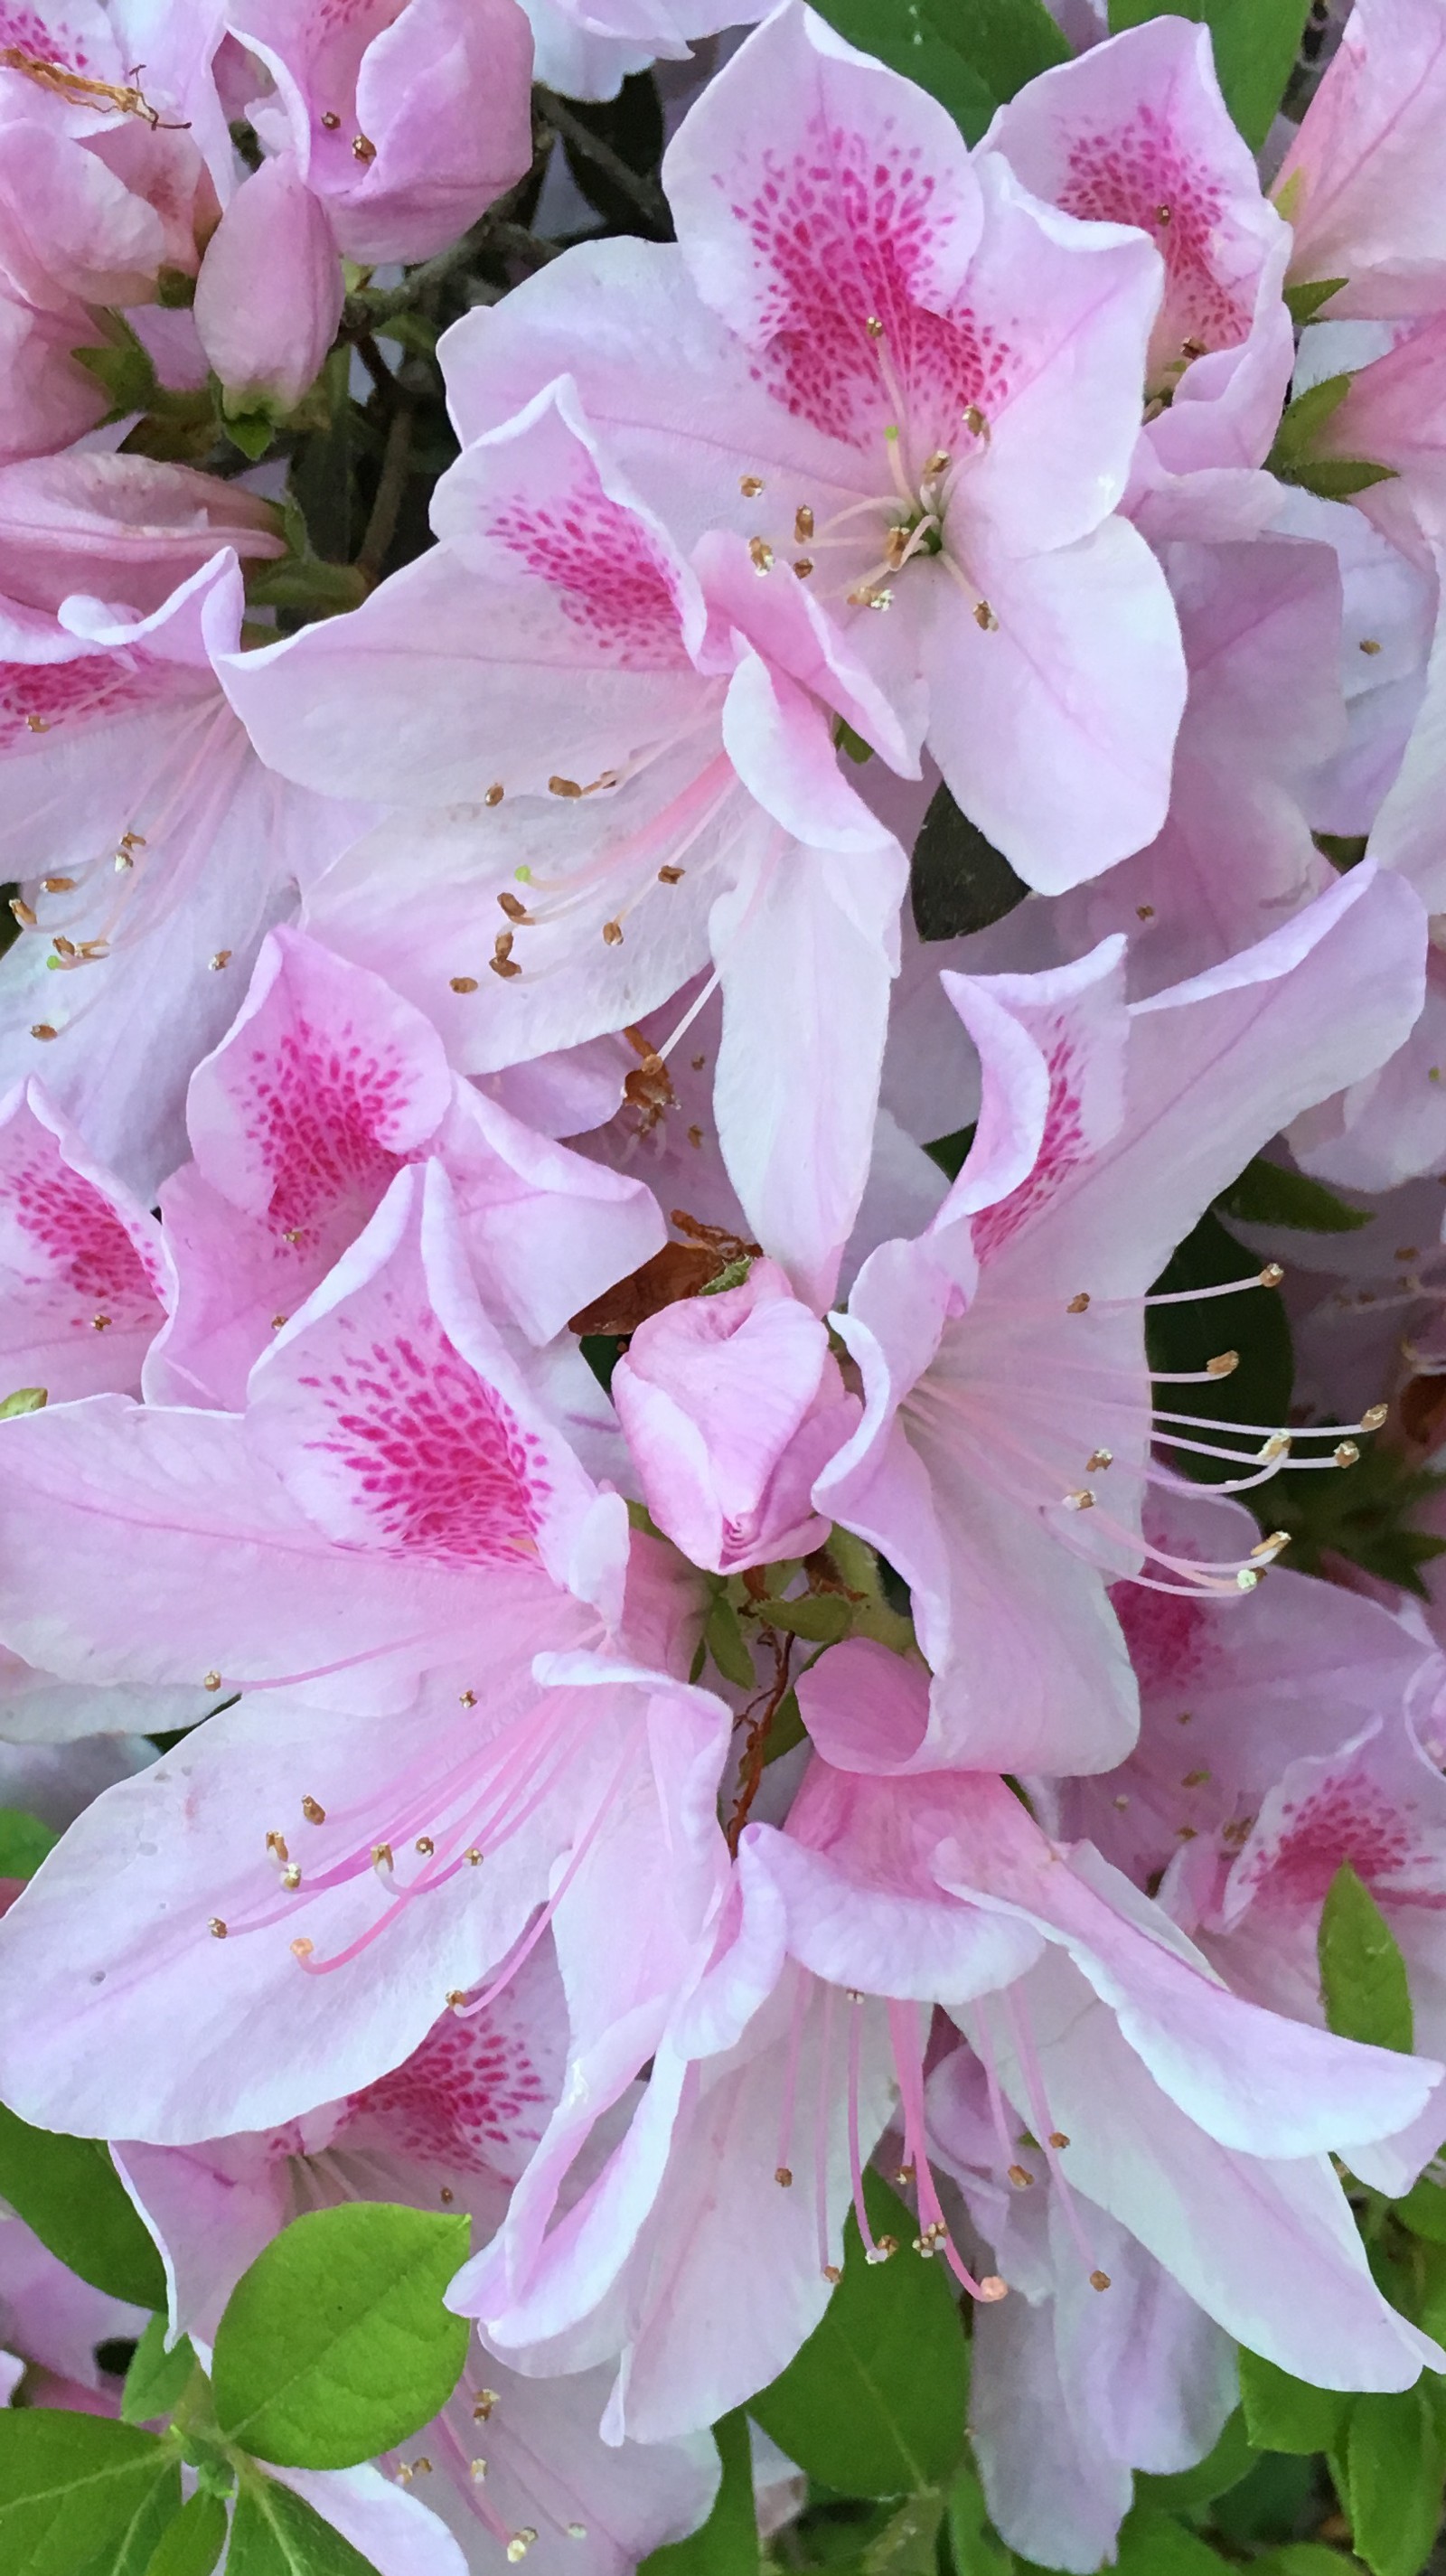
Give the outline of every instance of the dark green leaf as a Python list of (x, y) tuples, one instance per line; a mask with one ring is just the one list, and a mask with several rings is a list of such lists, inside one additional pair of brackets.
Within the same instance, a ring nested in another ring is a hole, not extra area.
[(264, 2459), (288, 2466), (333, 2469), (356, 2465), (408, 2438), (446, 2403), (464, 2365), (469, 2333), (467, 2322), (442, 2306), (443, 2292), (468, 2253), (468, 2218), (384, 2203), (354, 2203), (304, 2214), (274, 2239), (237, 2283), (217, 2330), (212, 2381), (217, 2424), (223, 2436)]
[(1446, 1487), (1446, 1476), (1416, 1466), (1392, 1448), (1376, 1442), (1362, 1448), (1358, 1463), (1343, 1473), (1286, 1472), (1272, 1487), (1282, 1522), (1296, 1534), (1283, 1561), (1295, 1569), (1319, 1574), (1329, 1553), (1345, 1556), (1373, 1574), (1425, 1599), (1428, 1591), (1419, 1567), (1446, 1550), (1446, 1540), (1412, 1525), (1415, 1512)]
[(137, 2345), (127, 2374), (121, 2404), (122, 2419), (131, 2424), (144, 2424), (170, 2415), (196, 2367), (194, 2354), (188, 2338), (182, 2336), (169, 2352), (165, 2347), (166, 2318), (156, 2313), (149, 2321)]
[[(1217, 73), (1228, 108), (1252, 150), (1261, 147), (1278, 110), (1299, 49), (1309, 0), (1169, 0), (1168, 13), (1208, 24), (1212, 32)], [(1166, 12), (1164, 0), (1110, 0), (1109, 23), (1113, 33)]]
[(971, 2462), (966, 2459), (949, 2487), (946, 2506), (948, 2540), (955, 2576), (1012, 2576), (1015, 2560), (991, 2526), (979, 2478)]
[(1316, 2465), (1312, 2457), (1274, 2452), (1253, 2452), (1250, 2471), (1237, 2485), (1212, 2500), (1208, 2516), (1212, 2529), (1240, 2543), (1267, 2546), (1284, 2544), (1302, 2525), (1314, 2498)]
[(710, 2516), (696, 2532), (680, 2541), (662, 2546), (643, 2561), (638, 2576), (759, 2576), (759, 2547), (747, 2417), (740, 2409), (724, 2416), (713, 2429), (723, 2469), (720, 2484)]
[(1216, 1203), (1222, 1215), (1238, 1222), (1316, 1232), (1348, 1232), (1369, 1224), (1371, 1213), (1350, 1206), (1324, 1185), (1302, 1173), (1257, 1156)]
[(1070, 59), (1070, 48), (1042, 0), (923, 0), (922, 15), (935, 34), (962, 55), (1001, 104), (1041, 72)]
[(872, 746), (865, 741), (845, 719), (838, 717), (835, 721), (834, 731), (836, 743), (856, 765), (863, 766), (873, 757)]
[[(638, 72), (625, 79), (615, 99), (598, 102), (569, 101), (569, 114), (604, 142), (629, 169), (645, 177), (656, 173), (664, 145), (663, 111), (655, 76), (650, 72)], [(569, 172), (584, 198), (609, 223), (629, 232), (636, 228), (638, 210), (635, 200), (582, 151), (563, 141)]]
[(149, 2576), (151, 2559), (166, 2530), (174, 2524), (182, 2509), (180, 2467), (173, 2458), (135, 2507), (124, 2526), (105, 2545), (77, 2566), (73, 2576)]
[(613, 1372), (625, 1347), (624, 1339), (615, 1335), (583, 1335), (579, 1340), (580, 1353), (605, 1392), (610, 1393)]
[[(1217, 1420), (1282, 1425), (1288, 1420), (1294, 1369), (1289, 1323), (1278, 1294), (1251, 1287), (1239, 1294), (1149, 1310), (1146, 1349), (1156, 1370), (1203, 1370), (1209, 1361), (1232, 1350), (1238, 1354), (1238, 1366), (1218, 1379), (1183, 1385), (1161, 1385), (1155, 1393), (1159, 1408)], [(1208, 1287), (1257, 1275), (1260, 1260), (1230, 1235), (1213, 1214), (1207, 1214), (1180, 1246), (1154, 1285), (1162, 1292)], [(1171, 1426), (1180, 1439), (1209, 1444), (1215, 1438), (1231, 1455), (1222, 1459), (1171, 1445), (1164, 1453), (1171, 1467), (1203, 1483), (1223, 1482), (1255, 1459), (1260, 1439), (1185, 1425)]]
[(860, 2559), (861, 2576), (936, 2576), (938, 2538), (944, 2515), (944, 2497), (932, 2490), (909, 2497), (890, 2517), (882, 2530), (864, 2546)]
[(111, 417), (119, 419), (129, 413), (148, 411), (157, 391), (157, 379), (151, 357), (131, 328), (116, 315), (108, 317), (108, 326), (114, 328), (115, 338), (110, 344), (73, 350), (74, 359), (101, 384), (111, 403)]
[(38, 1818), (20, 1809), (0, 1808), (0, 1878), (28, 1879), (58, 1842), (59, 1836)]
[(1327, 2026), (1339, 2036), (1410, 2054), (1413, 2046), (1413, 2018), (1408, 1978), (1401, 1952), (1385, 1920), (1366, 1887), (1348, 1863), (1341, 1864), (1332, 1881), (1322, 1909), (1317, 1946)]
[(814, 1643), (835, 1644), (847, 1634), (851, 1624), (849, 1603), (838, 1593), (819, 1593), (784, 1600), (764, 1599), (757, 1604), (757, 1616), (772, 1626)]
[(220, 2498), (198, 2490), (184, 2506), (179, 2516), (171, 2523), (147, 2565), (144, 2576), (211, 2576), (227, 2538), (228, 2516)]
[(1286, 2545), (1252, 2561), (1252, 2576), (1340, 2576), (1353, 2562), (1334, 2550), (1314, 2541)]
[(166, 2305), (165, 2277), (159, 2254), (123, 2187), (105, 2143), (33, 2128), (0, 2104), (0, 2194), (58, 2257), (84, 2280), (112, 2296), (155, 2310)]
[(175, 2478), (175, 2452), (154, 2436), (112, 2420), (75, 2412), (24, 2408), (0, 2411), (0, 2565), (8, 2576), (75, 2576), (97, 2553), (117, 2544), (164, 2479)]
[(768, 1731), (764, 1756), (765, 1767), (807, 1739), (796, 1693), (790, 1689), (779, 1704)]
[(232, 2524), (225, 2576), (377, 2576), (373, 2565), (305, 2500), (275, 2482), (248, 2477), (240, 2488)]
[(952, 938), (982, 929), (1014, 909), (1030, 891), (1009, 863), (960, 810), (947, 787), (941, 785), (932, 799), (914, 847), (909, 881), (915, 929), (925, 942)]
[(1118, 2548), (1117, 2576), (1221, 2576), (1221, 2561), (1214, 2551), (1182, 2524), (1152, 2506), (1136, 2505), (1121, 2526)]
[(828, 0), (821, 13), (852, 44), (909, 77), (938, 100), (955, 119), (969, 143), (977, 142), (986, 130), (1000, 101), (977, 69), (954, 44), (941, 40), (929, 0)]
[(1342, 2438), (1353, 2400), (1351, 2394), (1321, 2389), (1296, 2379), (1266, 2359), (1243, 2349), (1239, 2356), (1240, 2381), (1244, 2414), (1251, 2441), (1258, 2449), (1305, 2455), (1333, 2448)]
[(1436, 2244), (1446, 2245), (1446, 2189), (1424, 2177), (1401, 2199), (1394, 2204), (1392, 2214), (1415, 2235)]
[(1213, 2501), (1238, 2483), (1252, 2468), (1255, 2456), (1243, 2412), (1237, 2410), (1228, 2420), (1217, 2443), (1206, 2458), (1190, 2469), (1172, 2475), (1152, 2476), (1147, 2474), (1136, 2476), (1136, 2501), (1174, 2514), (1191, 2505)]
[(752, 1656), (735, 1611), (723, 1591), (714, 1594), (705, 1625), (704, 1640), (707, 1650), (723, 1677), (742, 1689), (752, 1689), (756, 1678)]
[(1346, 371), (1317, 382), (1291, 400), (1282, 417), (1272, 452), (1271, 470), (1285, 474), (1309, 456), (1317, 436), (1342, 405), (1350, 391), (1352, 376)]
[(792, 2460), (839, 2495), (884, 2496), (946, 2486), (958, 2464), (963, 2444), (967, 2387), (967, 2353), (960, 2321), (943, 2267), (911, 2250), (916, 2227), (905, 2207), (876, 2174), (865, 2174), (866, 2205), (875, 2237), (892, 2236), (900, 2249), (885, 2263), (868, 2264), (853, 2215), (846, 2221), (844, 2274), (818, 2327), (774, 2384), (750, 2402), (750, 2411)]
[(977, 1122), (972, 1122), (967, 1126), (927, 1143), (923, 1149), (952, 1182), (957, 1178), (971, 1148), (977, 1131)]
[(1350, 2516), (1354, 2549), (1376, 2576), (1417, 2576), (1428, 2558), (1441, 2520), (1446, 2451), (1439, 2397), (1425, 2380), (1398, 2394), (1367, 2393), (1356, 2398), (1351, 2417), (1347, 2453)]
[(1396, 479), (1397, 468), (1362, 460), (1328, 457), (1306, 460), (1290, 475), (1282, 478), (1324, 499), (1344, 501), (1386, 480)]

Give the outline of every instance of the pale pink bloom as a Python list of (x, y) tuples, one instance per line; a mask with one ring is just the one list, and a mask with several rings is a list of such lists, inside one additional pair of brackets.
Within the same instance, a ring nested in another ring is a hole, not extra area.
[(535, 1132), (453, 1072), (432, 1026), (369, 971), (342, 961), (297, 930), (270, 932), (238, 1016), (219, 1047), (192, 1074), (186, 1115), (194, 1156), (161, 1189), (165, 1236), (179, 1279), (173, 1319), (146, 1376), (151, 1400), (241, 1406), (249, 1369), (368, 1222), (401, 1167), (438, 1154), (452, 1181), (467, 1262), (492, 1316), (515, 1327), (524, 1347), (551, 1344), (575, 1311), (659, 1250), (666, 1229), (645, 1183), (613, 1174)]
[(653, 60), (686, 60), (692, 43), (736, 25), (750, 23), (764, 13), (759, 0), (524, 0), (536, 48), (535, 79), (568, 99), (599, 100), (615, 97), (627, 75), (646, 68)]
[(605, 243), (571, 252), (489, 314), (469, 316), (445, 341), (450, 402), (465, 439), (489, 429), (566, 366), (589, 415), (644, 498), (686, 548), (711, 529), (745, 538), (774, 590), (800, 573), (883, 688), (907, 739), (905, 756), (855, 722), (895, 766), (910, 768), (924, 737), (963, 807), (1030, 881), (1052, 890), (1093, 874), (1151, 838), (1162, 818), (1184, 683), (1177, 633), (1160, 573), (1141, 537), (1117, 516), (1139, 431), (1146, 353), (1164, 276), (1157, 253), (1136, 231), (1083, 225), (1028, 197), (998, 152), (968, 154), (948, 113), (907, 81), (855, 52), (806, 8), (786, 5), (744, 44), (690, 112), (664, 163), (679, 244)]
[(858, 1400), (847, 1394), (823, 1324), (791, 1295), (786, 1279), (770, 1261), (755, 1262), (743, 1284), (671, 1305), (643, 1323), (614, 1372), (611, 1390), (653, 1520), (695, 1564), (723, 1573), (806, 1553), (826, 1541), (829, 1525), (811, 1508), (810, 1487), (859, 1419)]
[[(49, 1748), (89, 1745), (111, 1757), (118, 1742), (137, 1757), (93, 1780), (94, 1791), (152, 1758), (154, 1749), (145, 1730), (164, 1731), (194, 1725), (213, 1705), (218, 1694), (197, 1689), (130, 1688), (63, 1681), (0, 1646), (0, 1744), (7, 1752), (34, 1749), (42, 1758)], [(9, 1803), (30, 1805), (29, 1795), (17, 1795)]]
[(1135, 1684), (1105, 1589), (1104, 1573), (1231, 1587), (1236, 1572), (1150, 1560), (1137, 1520), (1153, 1441), (1205, 1443), (1186, 1376), (1176, 1405), (1154, 1420), (1144, 1345), (1145, 1296), (1176, 1243), (1283, 1119), (1394, 1052), (1420, 1005), (1421, 914), (1409, 887), (1355, 870), (1251, 951), (1134, 1005), (1123, 1000), (1124, 942), (1113, 939), (1076, 964), (1033, 977), (945, 977), (947, 992), (981, 1052), (984, 1095), (972, 1151), (931, 1229), (911, 1243), (884, 1244), (864, 1265), (839, 1328), (863, 1374), (864, 1422), (814, 1488), (817, 1507), (875, 1542), (911, 1585), (919, 1639), (935, 1675), (931, 1721), (912, 1758), (922, 1768), (944, 1761), (1095, 1771), (1124, 1757), (1136, 1728)]
[(318, 10), (307, 0), (228, 0), (225, 24), (251, 60), (230, 70), (235, 94), (268, 153), (293, 155), (300, 176), (323, 208), (339, 251), (358, 263), (422, 260), (446, 246), (528, 171), (532, 157), (529, 102), (533, 47), (526, 18), (513, 0), (347, 0), (343, 7)]
[(244, 488), (185, 466), (100, 450), (84, 450), (0, 468), (0, 601), (54, 615), (73, 594), (107, 603), (119, 617), (155, 614), (178, 586), (215, 561), (219, 549), (229, 547), (240, 559), (275, 559), (287, 551), (274, 507)]
[(985, 144), (1003, 153), (1027, 188), (1079, 218), (1134, 225), (1152, 239), (1164, 263), (1165, 292), (1151, 335), (1146, 371), (1147, 439), (1165, 472), (1262, 465), (1274, 439), (1294, 363), (1293, 332), (1281, 290), (1291, 239), (1289, 229), (1262, 196), (1256, 165), (1220, 97), (1209, 30), (1169, 16), (1151, 20), (1030, 81), (996, 117)]
[(341, 320), (343, 297), (341, 266), (323, 205), (306, 185), (294, 155), (286, 153), (263, 162), (234, 195), (207, 249), (197, 285), (194, 312), (200, 342), (233, 410), (242, 412), (264, 406), (279, 417), (293, 409), (318, 375)]
[[(1437, 605), (1436, 573), (1387, 540), (1358, 508), (1297, 490), (1287, 493), (1275, 524), (1279, 533), (1330, 545), (1336, 556), (1343, 587), (1344, 615), (1341, 636), (1341, 684), (1346, 710), (1346, 734), (1338, 752), (1301, 787), (1302, 800), (1313, 829), (1348, 837), (1371, 832), (1401, 765), (1423, 698)], [(1284, 659), (1273, 686), (1285, 686)]]
[(894, 741), (888, 705), (801, 584), (761, 583), (739, 538), (713, 537), (689, 564), (610, 463), (561, 378), (515, 419), (471, 446), (439, 486), (433, 513), (442, 543), (389, 581), (358, 611), (226, 665), (226, 686), (263, 759), (289, 776), (333, 794), (363, 792), (405, 809), (314, 892), (307, 918), (328, 942), (374, 966), (429, 1013), (466, 1069), (490, 1073), (625, 1026), (662, 1004), (712, 957), (725, 1009), (713, 1104), (724, 1158), (753, 1230), (815, 1304), (827, 1302), (866, 1180), (905, 859), (842, 773), (831, 741), (829, 705)]
[(1446, 178), (1439, 147), (1446, 88), (1446, 12), (1438, 0), (1356, 0), (1341, 42), (1284, 161), (1273, 195), (1295, 230), (1289, 277), (1298, 285), (1341, 281), (1327, 308), (1332, 317), (1419, 316), (1446, 304)]
[(268, 924), (295, 904), (297, 879), (364, 827), (363, 810), (314, 798), (263, 769), (217, 683), (213, 657), (236, 646), (244, 606), (235, 555), (211, 552), (204, 563), (144, 617), (84, 597), (68, 599), (62, 619), (20, 610), (0, 617), (0, 757), (4, 781), (0, 852), (33, 922), (0, 966), (0, 1078), (8, 1084), (38, 1074), (97, 1155), (147, 1197), (186, 1153), (183, 1102), (191, 1069), (222, 1035)]
[(1434, 549), (1446, 541), (1446, 316), (1444, 309), (1400, 332), (1392, 346), (1353, 373), (1345, 398), (1322, 424), (1312, 440), (1312, 456), (1366, 461), (1393, 469), (1393, 479), (1369, 486), (1356, 497), (1356, 505), (1395, 543), (1430, 568)]
[(0, 1378), (6, 1388), (39, 1387), (54, 1401), (105, 1391), (137, 1392), (144, 1358), (173, 1301), (174, 1277), (168, 1248), (154, 1217), (91, 1158), (80, 1136), (33, 1078), (0, 1101)]
[[(72, 2272), (8, 2209), (0, 2220), (0, 2404), (9, 2402), (26, 2367), (50, 2374), (72, 2387), (99, 2396), (105, 2387), (95, 2356), (96, 2347), (109, 2341), (137, 2339), (147, 2321), (146, 2311), (101, 2292)], [(64, 2401), (37, 2389), (30, 2402), (49, 2405)]]

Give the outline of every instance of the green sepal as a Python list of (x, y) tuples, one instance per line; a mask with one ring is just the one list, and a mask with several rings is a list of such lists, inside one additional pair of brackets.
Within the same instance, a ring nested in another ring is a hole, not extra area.
[(1326, 1895), (1318, 1928), (1317, 1949), (1327, 2026), (1338, 2036), (1410, 2054), (1413, 2048), (1413, 2016), (1408, 1976), (1399, 1946), (1372, 1896), (1349, 1863), (1341, 1863)]
[[(1311, 323), (1323, 307), (1348, 281), (1343, 277), (1286, 286), (1284, 300), (1296, 327), (1303, 327)], [(1285, 213), (1285, 208), (1277, 201), (1279, 211)]]

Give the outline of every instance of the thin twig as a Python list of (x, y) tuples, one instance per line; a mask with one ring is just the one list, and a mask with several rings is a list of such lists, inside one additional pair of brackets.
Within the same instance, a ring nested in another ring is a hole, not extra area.
[(496, 244), (499, 233), (517, 230), (510, 219), (551, 150), (551, 135), (535, 156), (529, 175), (495, 203), (467, 233), (429, 260), (410, 270), (397, 286), (389, 289), (361, 289), (346, 297), (339, 337), (354, 340), (360, 333), (373, 332), (388, 319), (421, 304), (434, 289)]
[(632, 169), (620, 155), (549, 91), (542, 89), (537, 92), (538, 105), (551, 128), (577, 154), (588, 161), (638, 208), (659, 238), (672, 239), (672, 216), (665, 196), (652, 180)]
[(388, 428), (378, 486), (356, 567), (371, 582), (377, 581), (395, 530), (408, 477), (415, 415), (412, 405), (404, 398), (400, 400)]

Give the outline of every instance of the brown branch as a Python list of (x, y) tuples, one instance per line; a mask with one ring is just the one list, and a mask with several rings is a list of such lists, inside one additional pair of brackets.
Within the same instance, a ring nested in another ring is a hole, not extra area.
[[(768, 1630), (774, 1657), (774, 1678), (766, 1693), (759, 1695), (743, 1712), (744, 1721), (752, 1719), (743, 1747), (738, 1794), (725, 1836), (731, 1856), (736, 1858), (739, 1841), (760, 1786), (767, 1759), (767, 1742), (771, 1728), (790, 1687), (790, 1668), (794, 1641), (793, 1634)], [(753, 1711), (761, 1706), (762, 1714), (753, 1720)]]

